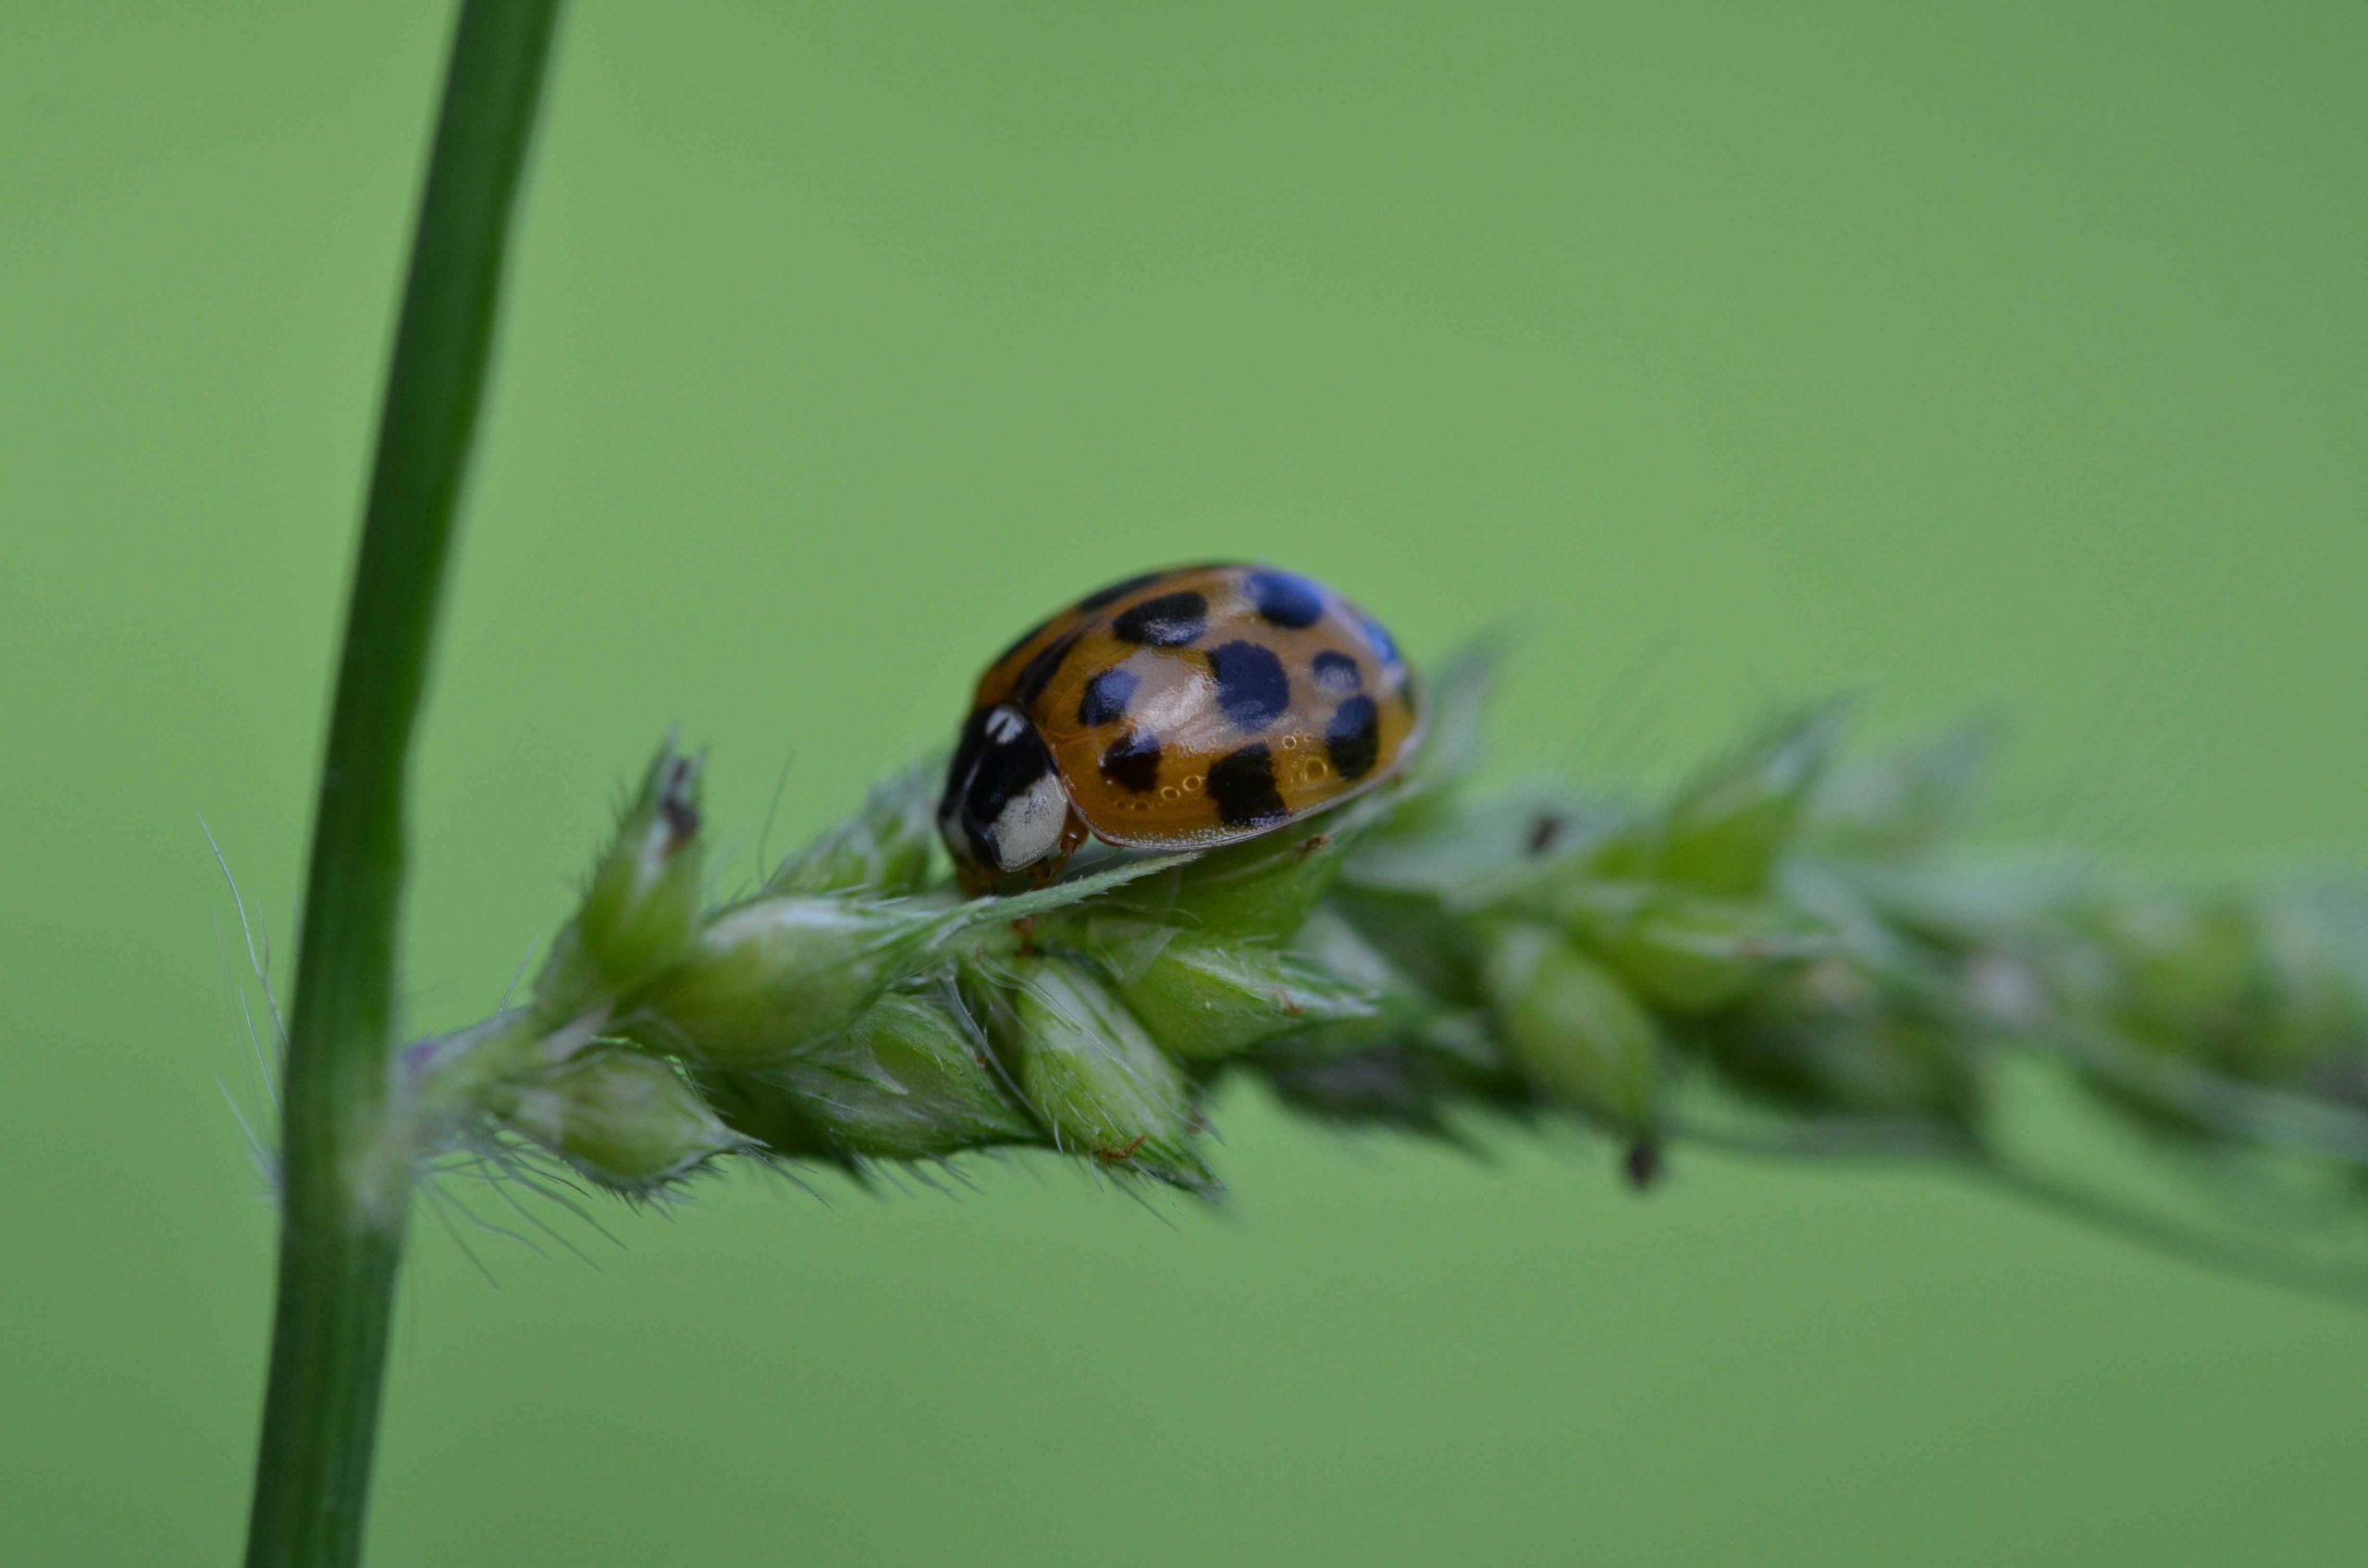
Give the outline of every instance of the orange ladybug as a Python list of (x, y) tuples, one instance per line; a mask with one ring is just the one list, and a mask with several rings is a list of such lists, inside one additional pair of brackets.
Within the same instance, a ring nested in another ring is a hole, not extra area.
[(937, 819), (965, 889), (978, 895), (1015, 872), (1049, 882), (1089, 834), (1128, 847), (1205, 847), (1254, 836), (1362, 793), (1400, 769), (1419, 739), (1416, 681), (1386, 629), (1360, 610), (1310, 579), (1262, 566), (1221, 564), (1174, 568), (1127, 579), (1089, 595), (1026, 633), (996, 659), (980, 681), (947, 776)]

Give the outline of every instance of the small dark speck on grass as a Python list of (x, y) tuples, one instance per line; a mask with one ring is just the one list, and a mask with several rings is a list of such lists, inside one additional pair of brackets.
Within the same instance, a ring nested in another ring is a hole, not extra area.
[(1651, 1140), (1639, 1140), (1629, 1147), (1623, 1160), (1623, 1173), (1631, 1188), (1639, 1192), (1648, 1191), (1659, 1181), (1663, 1173), (1662, 1156), (1658, 1143)]

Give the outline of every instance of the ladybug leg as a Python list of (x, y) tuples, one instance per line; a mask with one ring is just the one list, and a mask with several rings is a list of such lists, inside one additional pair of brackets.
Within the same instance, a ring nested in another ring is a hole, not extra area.
[(1091, 834), (1083, 817), (1072, 807), (1066, 818), (1058, 843), (1051, 854), (1030, 870), (1036, 886), (1046, 885), (1056, 877)]
[(957, 860), (956, 868), (957, 883), (966, 897), (976, 898), (986, 896), (993, 891), (994, 872), (986, 867), (968, 860)]

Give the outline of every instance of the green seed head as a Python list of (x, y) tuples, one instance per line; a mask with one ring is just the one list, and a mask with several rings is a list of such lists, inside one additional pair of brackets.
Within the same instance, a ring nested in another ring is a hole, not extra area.
[(957, 1002), (935, 995), (899, 993), (882, 997), (845, 1032), (777, 1067), (751, 1075), (750, 1098), (785, 1095), (800, 1108), (803, 1120), (846, 1155), (910, 1160), (944, 1156), (968, 1148), (1041, 1142), (1042, 1135), (1022, 1107), (981, 1031)]
[(931, 964), (950, 938), (968, 930), (976, 947), (1002, 949), (1018, 945), (1017, 922), (1067, 907), (1123, 883), (1172, 871), (1188, 857), (1143, 858), (1025, 894), (948, 905), (919, 900), (881, 900), (852, 896), (762, 896), (710, 918), (686, 958), (620, 1004), (620, 1025), (693, 1062), (725, 1068), (761, 1067), (786, 1060), (847, 1028), (893, 985)]
[(1118, 948), (1123, 957), (1137, 960), (1118, 963), (1117, 993), (1130, 1012), (1168, 1053), (1185, 1061), (1213, 1061), (1228, 1057), (1276, 1036), (1341, 1020), (1374, 1017), (1378, 1009), (1363, 989), (1327, 975), (1312, 964), (1272, 947), (1155, 927), (1141, 931)]
[(1840, 710), (1820, 708), (1688, 781), (1669, 802), (1598, 800), (1551, 785), (1476, 799), (1457, 763), (1475, 680), (1443, 683), (1424, 765), (1337, 810), (1200, 856), (1096, 855), (1103, 867), (1012, 897), (958, 900), (925, 886), (933, 857), (929, 775), (910, 772), (778, 870), (761, 897), (702, 916), (697, 907), (696, 766), (669, 748), (651, 769), (537, 983), (535, 1005), (404, 1052), (401, 1154), (468, 1142), (492, 1119), (622, 1191), (647, 1192), (726, 1149), (864, 1168), (872, 1161), (941, 1159), (968, 1148), (1050, 1142), (1080, 1158), (1202, 1191), (1215, 1185), (1196, 1149), (1198, 1084), (1219, 1070), (1264, 1078), (1289, 1106), (1332, 1120), (1467, 1139), (1462, 1107), (1522, 1118), (1561, 1106), (1626, 1137), (1632, 1181), (1652, 1179), (1678, 1064), (1829, 1132), (1893, 1135), (1956, 1157), (1990, 1157), (1993, 1062), (2019, 1050), (2056, 1063), (2143, 1121), (2215, 1143), (2368, 1159), (2368, 903), (2237, 894), (2135, 896), (2015, 861), (1977, 866), (1937, 853), (1958, 811), (1973, 750), (1961, 741), (1865, 768), (1827, 770)]
[(1985, 1084), (1983, 1054), (1963, 1028), (1837, 956), (1790, 974), (1745, 1006), (1708, 1023), (1696, 1036), (1710, 1067), (1731, 1085), (1751, 1098), (1786, 1109), (1823, 1116), (1920, 1123), (1952, 1130), (1969, 1128), (1979, 1119)]
[(1213, 936), (1272, 940), (1287, 937), (1319, 902), (1339, 873), (1345, 853), (1370, 821), (1372, 796), (1247, 841), (1205, 853), (1163, 874), (1141, 880), (1113, 902), (1150, 917), (1190, 925)]
[(1547, 928), (1514, 924), (1496, 933), (1486, 969), (1494, 1016), (1520, 1064), (1549, 1095), (1581, 1108), (1624, 1133), (1644, 1139), (1655, 1132), (1660, 1032), (1653, 1018), (1610, 969)]
[(1018, 958), (993, 980), (973, 973), (968, 983), (981, 997), (996, 1047), (1011, 1068), (1026, 1103), (1059, 1147), (1116, 1170), (1138, 1172), (1196, 1192), (1214, 1191), (1215, 1179), (1191, 1145), (1197, 1119), (1190, 1085), (1104, 982), (1072, 959), (1039, 956)]
[(1768, 728), (1744, 748), (1698, 773), (1682, 789), (1648, 834), (1610, 849), (1602, 863), (1607, 873), (1679, 882), (1713, 894), (1750, 895), (1764, 888), (1837, 744), (1844, 714), (1836, 704)]
[(703, 1096), (725, 1124), (747, 1140), (750, 1152), (783, 1160), (804, 1160), (852, 1168), (853, 1162), (845, 1150), (813, 1120), (810, 1102), (771, 1080), (770, 1069), (738, 1069), (694, 1066), (686, 1068)]
[(934, 963), (949, 938), (971, 931), (970, 945), (982, 950), (1016, 947), (1018, 922), (1068, 907), (1124, 883), (1173, 870), (1182, 858), (1145, 858), (1022, 895), (951, 904), (853, 896), (765, 895), (710, 918), (687, 957), (618, 1005), (618, 1023), (649, 1043), (699, 1064), (727, 1068), (762, 1067), (787, 1060), (846, 1029), (891, 987)]
[(1722, 898), (1675, 888), (1610, 888), (1598, 883), (1591, 889), (1610, 896), (1573, 899), (1569, 928), (1650, 1003), (1681, 1016), (1700, 1016), (1733, 1006), (1799, 966), (1832, 951), (1833, 941), (1821, 926), (1802, 914), (1768, 900)]
[(882, 898), (921, 892), (929, 881), (936, 840), (933, 820), (936, 769), (920, 763), (869, 792), (862, 809), (781, 863), (764, 888), (771, 895), (865, 894)]
[(700, 763), (668, 744), (654, 759), (588, 883), (575, 917), (561, 930), (535, 984), (535, 1003), (537, 1015), (556, 1022), (595, 1007), (672, 965), (691, 949), (702, 907), (697, 787)]
[(1467, 1101), (1519, 1110), (1531, 1093), (1484, 1012), (1447, 1000), (1420, 985), (1338, 912), (1319, 909), (1296, 938), (1295, 952), (1306, 963), (1347, 987), (1371, 1012), (1316, 1023), (1253, 1046), (1247, 1062), (1270, 1080), (1287, 1103), (1306, 1113), (1350, 1126), (1384, 1126), (1452, 1139), (1446, 1106)]
[(2166, 895), (2144, 899), (2124, 897), (2088, 910), (2084, 924), (2103, 947), (2114, 976), (2114, 1008), (2126, 1027), (2167, 1049), (2176, 1041), (2202, 1055), (2238, 1042), (2260, 1027), (2273, 1009), (2278, 980), (2265, 946), (2263, 929), (2248, 901), (2232, 895), (2197, 897)]
[(926, 963), (938, 943), (959, 925), (944, 907), (842, 897), (762, 897), (717, 917), (701, 932), (693, 953), (624, 1004), (619, 1020), (641, 1038), (696, 1062), (728, 1068), (752, 1068), (783, 1061), (848, 1027), (894, 982)]
[(747, 1141), (727, 1128), (672, 1064), (628, 1049), (597, 1045), (529, 1082), (510, 1085), (501, 1124), (549, 1151), (604, 1187), (632, 1195), (650, 1192), (687, 1174), (712, 1157), (745, 1148)]

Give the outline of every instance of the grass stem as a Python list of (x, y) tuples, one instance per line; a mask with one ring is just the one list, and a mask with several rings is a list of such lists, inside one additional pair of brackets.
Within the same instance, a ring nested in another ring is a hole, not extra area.
[(557, 19), (557, 0), (466, 0), (458, 18), (394, 344), (348, 608), (314, 825), (285, 1077), (281, 1176), (283, 1214), (271, 1356), (246, 1557), (249, 1565), (346, 1564), (358, 1561), (410, 1179), (410, 1155), (390, 1089), (395, 958), (404, 860), (403, 793), (464, 473), (483, 392), (509, 229)]

